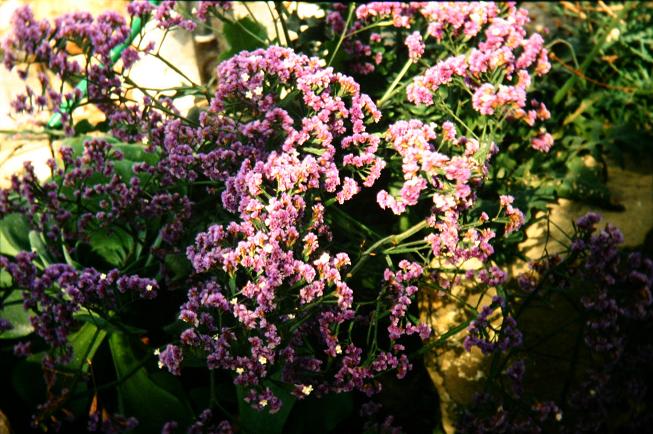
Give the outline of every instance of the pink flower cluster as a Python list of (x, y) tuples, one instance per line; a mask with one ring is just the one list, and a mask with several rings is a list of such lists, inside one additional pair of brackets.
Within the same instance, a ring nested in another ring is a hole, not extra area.
[[(379, 121), (380, 113), (368, 96), (360, 93), (358, 84), (348, 77), (319, 66), (318, 61), (279, 47), (243, 52), (218, 67), (219, 85), (206, 118), (231, 118), (234, 129), (250, 136), (260, 151), (256, 157), (246, 158), (237, 173), (227, 178), (222, 198), (224, 207), (237, 216), (229, 225), (214, 225), (198, 235), (187, 253), (198, 276), (206, 279), (188, 292), (188, 302), (182, 307), (180, 318), (190, 326), (181, 336), (182, 343), (206, 350), (209, 369), (225, 369), (234, 373), (234, 382), (249, 388), (248, 400), (255, 408), (276, 411), (281, 403), (264, 384), (265, 379), (283, 367), (284, 381), (296, 385), (296, 395), (302, 399), (314, 390), (318, 393), (358, 389), (370, 393), (378, 389), (374, 374), (389, 369), (405, 369), (406, 361), (393, 352), (385, 355), (385, 362), (372, 363), (360, 348), (342, 339), (342, 332), (359, 321), (354, 311), (354, 292), (345, 281), (344, 271), (352, 264), (347, 253), (332, 253), (325, 249), (332, 236), (325, 222), (325, 201), (342, 203), (349, 200), (363, 187), (370, 187), (377, 179), (385, 163), (376, 153), (380, 139), (366, 131), (365, 121)], [(287, 98), (295, 98), (304, 117), (297, 121), (286, 108)], [(179, 356), (169, 360), (175, 349), (167, 348), (164, 363), (177, 373)], [(220, 285), (213, 279), (215, 275), (224, 276), (229, 286)], [(306, 336), (311, 336), (313, 350), (306, 348)], [(238, 111), (234, 111), (232, 102), (238, 102)]]
[[(433, 105), (433, 94), (440, 86), (454, 84), (468, 88), (472, 95), (472, 108), (484, 115), (498, 115), (522, 121), (532, 127), (536, 121), (549, 120), (550, 114), (545, 105), (533, 99), (528, 102), (528, 92), (532, 79), (530, 70), (538, 77), (548, 72), (550, 67), (543, 39), (537, 32), (528, 37), (524, 26), (529, 20), (527, 12), (511, 5), (503, 12), (492, 3), (481, 9), (474, 9), (461, 4), (456, 15), (444, 17), (440, 14), (447, 7), (433, 5), (429, 6), (428, 19), (438, 19), (429, 24), (429, 35), (438, 40), (442, 40), (442, 31), (449, 25), (454, 33), (461, 31), (465, 38), (478, 37), (479, 43), (466, 53), (453, 55), (440, 61), (413, 79), (413, 83), (407, 87), (407, 99), (416, 104)], [(533, 148), (546, 153), (553, 144), (550, 134), (532, 141)]]
[[(502, 4), (486, 2), (373, 2), (359, 6), (356, 11), (357, 20), (351, 26), (350, 33), (355, 35), (345, 41), (345, 48), (358, 60), (352, 66), (354, 71), (362, 74), (371, 73), (382, 60), (383, 44), (387, 45), (397, 36), (393, 33), (362, 32), (363, 28), (389, 20), (395, 28), (406, 31), (405, 44), (408, 49), (408, 58), (414, 62), (424, 56), (426, 46), (419, 29), (427, 28), (425, 36), (432, 39), (440, 52), (445, 51), (449, 56), (433, 62), (432, 66), (413, 78), (413, 82), (406, 89), (407, 100), (415, 104), (432, 105), (434, 93), (442, 86), (453, 85), (464, 87), (472, 94), (472, 108), (484, 115), (495, 115), (522, 121), (532, 127), (536, 121), (549, 120), (550, 114), (543, 104), (527, 97), (532, 75), (540, 76), (549, 72), (550, 64), (542, 36), (537, 33), (528, 36), (525, 26), (529, 21), (528, 12), (510, 3)], [(551, 135), (543, 133), (532, 140), (532, 148), (547, 153), (553, 143)], [(335, 5), (330, 17), (334, 32), (341, 24), (343, 9)]]
[(425, 46), (424, 42), (420, 33), (417, 31), (411, 34), (406, 38), (405, 43), (408, 48), (409, 53), (409, 57), (413, 62), (417, 62), (422, 56), (424, 54)]
[[(269, 166), (264, 170), (264, 158), (250, 168), (241, 167), (241, 175), (231, 179), (222, 200), (228, 209), (236, 212), (235, 202), (246, 188), (251, 192), (257, 192), (256, 184), (261, 177), (273, 178), (281, 191), (289, 191), (296, 184), (297, 192), (318, 188), (335, 194), (339, 204), (348, 200), (360, 190), (360, 185), (371, 186), (378, 178), (385, 163), (376, 153), (379, 141), (377, 137), (366, 132), (364, 124), (366, 117), (378, 122), (381, 115), (370, 98), (360, 92), (360, 86), (352, 79), (329, 68), (320, 68), (318, 59), (296, 54), (288, 49), (274, 46), (267, 49), (239, 55), (220, 65), (218, 75), (221, 79), (210, 109), (212, 115), (221, 118), (242, 119), (234, 123), (235, 129), (261, 148), (263, 155), (268, 154)], [(284, 106), (296, 88), (305, 111), (301, 120), (294, 120)], [(237, 103), (240, 108), (244, 100), (245, 116), (238, 116), (229, 108)], [(248, 205), (240, 203), (241, 211)]]
[(501, 207), (505, 209), (505, 214), (508, 216), (509, 220), (506, 225), (505, 229), (506, 235), (517, 230), (523, 225), (525, 221), (523, 213), (518, 209), (514, 208), (512, 205), (514, 198), (508, 195), (501, 195), (500, 198), (500, 203)]
[[(494, 251), (489, 241), (497, 235), (489, 228), (476, 228), (489, 220), (488, 215), (482, 214), (477, 223), (464, 227), (461, 223), (465, 210), (470, 209), (476, 200), (476, 191), (486, 175), (489, 158), (497, 149), (494, 144), (481, 144), (475, 139), (457, 135), (454, 124), (447, 121), (443, 123), (439, 139), (436, 131), (437, 125), (424, 123), (418, 120), (396, 122), (391, 125), (386, 134), (386, 139), (402, 159), (403, 184), (396, 198), (383, 189), (377, 194), (377, 203), (384, 209), (389, 208), (396, 214), (403, 214), (408, 207), (416, 205), (421, 199), (429, 197), (433, 203), (432, 212), (427, 224), (434, 230), (426, 238), (436, 256), (446, 258), (454, 265), (474, 257), (484, 262)], [(511, 223), (507, 228), (507, 232), (513, 231), (523, 224), (523, 214), (511, 205), (511, 199), (506, 196), (501, 199)], [(453, 156), (445, 155), (437, 150), (450, 149)]]
[(389, 338), (393, 340), (398, 340), (402, 335), (406, 334), (410, 335), (415, 333), (419, 335), (422, 340), (427, 340), (431, 333), (430, 326), (424, 324), (414, 325), (410, 323), (404, 324), (408, 307), (412, 302), (412, 297), (418, 292), (418, 287), (414, 285), (407, 285), (407, 283), (416, 282), (423, 274), (423, 269), (419, 264), (410, 262), (406, 260), (402, 260), (398, 265), (400, 270), (396, 273), (387, 268), (384, 273), (384, 279), (387, 283), (396, 300), (393, 307), (390, 312), (390, 324), (388, 327)]

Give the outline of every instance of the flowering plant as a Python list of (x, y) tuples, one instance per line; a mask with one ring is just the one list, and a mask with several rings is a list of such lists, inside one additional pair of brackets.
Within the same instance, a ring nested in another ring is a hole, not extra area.
[[(349, 416), (351, 404), (379, 394), (392, 376), (403, 379), (419, 361), (418, 354), (466, 329), (465, 348), (479, 347), (486, 354), (507, 352), (523, 343), (505, 289), (508, 277), (500, 267), (510, 259), (500, 247), (518, 242), (536, 201), (551, 193), (542, 189), (526, 201), (527, 183), (513, 174), (545, 156), (555, 143), (542, 124), (551, 116), (534, 86), (550, 67), (542, 36), (527, 31), (528, 12), (510, 3), (408, 3), (326, 4), (323, 18), (305, 19), (281, 5), (269, 12), (283, 30), (270, 37), (255, 18), (236, 19), (229, 2), (198, 2), (194, 11), (166, 2), (130, 2), (126, 17), (115, 13), (66, 15), (51, 22), (36, 19), (29, 8), (20, 8), (14, 17), (14, 31), (4, 42), (4, 64), (25, 79), (37, 68), (38, 90), (30, 86), (13, 101), (14, 111), (32, 116), (44, 110), (55, 115), (40, 131), (57, 141), (47, 180), (38, 180), (30, 163), (0, 194), (2, 291), (0, 336), (23, 361), (15, 363), (15, 371), (29, 376), (40, 363), (46, 391), (32, 417), (32, 427), (85, 426), (88, 431), (187, 432), (300, 432), (293, 419), (326, 412), (325, 433)], [(210, 83), (194, 83), (146, 37), (146, 21), (166, 34), (221, 24), (230, 46)], [(428, 288), (452, 297), (451, 289), (463, 283), (495, 298), (445, 336), (435, 336), (417, 308), (418, 294)], [(154, 89), (131, 78), (130, 71), (144, 57), (153, 57), (179, 73), (188, 84), (173, 89)], [(360, 430), (391, 430), (392, 418), (380, 422), (358, 420)], [(94, 124), (79, 116), (82, 106), (96, 107), (105, 119)], [(177, 97), (195, 96), (195, 107), (185, 114), (178, 108)], [(361, 404), (361, 418), (379, 414), (377, 403)], [(489, 318), (497, 308), (503, 313), (499, 323)], [(308, 37), (323, 32), (323, 45)]]

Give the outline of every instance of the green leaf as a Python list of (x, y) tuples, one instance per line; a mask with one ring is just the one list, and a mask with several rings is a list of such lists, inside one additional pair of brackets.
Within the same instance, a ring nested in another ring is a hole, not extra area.
[(222, 53), (219, 57), (220, 60), (226, 59), (241, 51), (246, 50), (250, 51), (264, 46), (265, 44), (255, 38), (252, 34), (264, 41), (268, 38), (266, 28), (254, 21), (249, 17), (245, 17), (234, 22), (223, 21), (223, 34), (226, 40), (229, 45), (230, 49)]
[(76, 269), (81, 269), (82, 267), (80, 264), (71, 257), (65, 244), (62, 241), (62, 248), (63, 254), (67, 264)]
[(73, 349), (73, 354), (68, 366), (75, 370), (81, 369), (83, 372), (87, 372), (90, 366), (87, 361), (92, 359), (107, 335), (106, 331), (101, 329), (90, 323), (84, 323), (80, 329), (68, 337)]
[(70, 362), (66, 365), (59, 368), (63, 371), (70, 371), (71, 375), (64, 376), (68, 382), (65, 387), (72, 388), (72, 396), (77, 397), (70, 400), (68, 404), (70, 410), (75, 414), (80, 416), (88, 413), (89, 406), (92, 395), (92, 391), (88, 382), (88, 376), (83, 374), (87, 374), (92, 366), (89, 362), (93, 360), (95, 355), (107, 336), (107, 332), (98, 328), (94, 324), (85, 323), (78, 331), (70, 335), (68, 339), (72, 347), (72, 357)]
[(33, 230), (30, 231), (28, 236), (32, 252), (36, 252), (41, 260), (44, 266), (48, 266), (55, 262), (50, 255), (42, 235), (40, 232)]
[(182, 279), (189, 275), (192, 270), (192, 266), (185, 255), (181, 254), (170, 254), (165, 256), (164, 262), (166, 267), (170, 272), (174, 281)]
[(76, 123), (74, 127), (75, 133), (75, 135), (82, 135), (92, 131), (96, 131), (96, 127), (92, 124), (86, 119), (82, 119), (82, 120)]
[(124, 160), (127, 160), (131, 162), (145, 162), (151, 165), (155, 164), (159, 161), (159, 157), (156, 153), (152, 152), (147, 152), (145, 147), (140, 144), (130, 144), (119, 142), (112, 142), (113, 148), (120, 151), (123, 155)]
[[(13, 328), (9, 330), (0, 333), (0, 339), (14, 339), (23, 337), (32, 333), (34, 329), (30, 321), (30, 316), (34, 313), (23, 308), (21, 290), (13, 290), (4, 301), (5, 306), (0, 311), (0, 318), (7, 320), (12, 324)], [(0, 270), (0, 275), (4, 276), (9, 274), (4, 270)]]
[(108, 332), (128, 332), (134, 334), (140, 335), (144, 334), (147, 330), (123, 324), (119, 326), (113, 324), (109, 321), (97, 315), (92, 314), (91, 312), (84, 308), (81, 309), (81, 310), (72, 315), (75, 320), (82, 321)]
[(29, 236), (30, 228), (28, 223), (23, 215), (15, 213), (5, 216), (0, 222), (0, 254), (3, 254), (13, 256), (20, 251), (30, 251), (30, 246)]
[(153, 381), (144, 365), (140, 363), (133, 351), (131, 343), (126, 335), (119, 333), (112, 333), (109, 338), (109, 342), (116, 373), (120, 383), (117, 388), (121, 405), (121, 412), (128, 416), (135, 416), (139, 421), (139, 425), (133, 432), (144, 433), (159, 432), (163, 424), (167, 421), (174, 420), (179, 422), (182, 426), (190, 422), (192, 411), (188, 403), (177, 394), (165, 389)]
[(123, 266), (128, 258), (134, 247), (134, 240), (127, 232), (119, 228), (113, 227), (111, 233), (104, 229), (100, 229), (89, 235), (89, 243), (92, 250), (103, 258), (108, 263), (114, 266), (119, 267)]
[(265, 410), (259, 412), (252, 408), (250, 404), (244, 401), (248, 391), (240, 385), (236, 387), (237, 392), (240, 420), (241, 426), (244, 432), (250, 434), (278, 434), (284, 432), (283, 428), (294, 405), (296, 400), (291, 394), (284, 389), (269, 381), (264, 381), (263, 384), (269, 388), (282, 402), (282, 407), (277, 413), (271, 414)]
[(44, 353), (38, 353), (30, 356), (26, 359), (18, 361), (12, 370), (10, 375), (12, 388), (16, 391), (15, 399), (19, 398), (33, 407), (43, 402), (46, 398), (46, 386), (43, 378), (43, 374), (40, 362)]

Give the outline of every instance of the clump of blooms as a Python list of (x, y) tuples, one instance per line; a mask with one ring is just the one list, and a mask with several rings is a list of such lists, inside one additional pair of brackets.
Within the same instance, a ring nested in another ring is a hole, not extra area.
[[(356, 314), (354, 292), (344, 278), (352, 260), (346, 252), (331, 252), (327, 249), (332, 234), (324, 219), (328, 204), (347, 202), (364, 187), (370, 187), (378, 178), (385, 162), (376, 154), (380, 138), (366, 131), (365, 121), (379, 121), (380, 114), (371, 100), (359, 91), (359, 85), (350, 78), (320, 66), (318, 61), (279, 47), (271, 47), (266, 50), (242, 53), (219, 65), (220, 82), (206, 118), (233, 116), (227, 107), (235, 101), (244, 101), (244, 114), (234, 128), (249, 134), (257, 148), (234, 175), (226, 179), (226, 188), (222, 195), (223, 206), (237, 216), (227, 225), (215, 225), (197, 235), (195, 244), (188, 249), (188, 256), (196, 272), (206, 277), (202, 284), (191, 289), (179, 317), (190, 326), (180, 337), (185, 345), (199, 347), (206, 351), (209, 369), (227, 369), (235, 374), (235, 382), (250, 389), (247, 399), (256, 408), (276, 411), (281, 403), (264, 384), (265, 379), (283, 366), (283, 380), (296, 384), (296, 395), (302, 399), (314, 390), (316, 394), (357, 389), (370, 393), (381, 387), (374, 379), (376, 373), (395, 368), (401, 376), (409, 364), (400, 344), (370, 360), (364, 349), (345, 338), (339, 330), (346, 330), (362, 321)], [(398, 332), (406, 319), (405, 303), (417, 289), (397, 287), (398, 293), (391, 297), (397, 304), (393, 311), (391, 340), (396, 341), (403, 332)], [(283, 95), (296, 88), (306, 116), (296, 121), (282, 107)], [(177, 364), (169, 346), (160, 359), (175, 372)], [(395, 284), (420, 277), (421, 272), (416, 270), (399, 275)], [(313, 354), (306, 346), (306, 334), (311, 335)], [(429, 331), (419, 329), (424, 339)], [(408, 326), (407, 332), (418, 330)]]
[[(56, 428), (73, 414), (86, 416), (89, 431), (157, 430), (188, 433), (251, 431), (245, 414), (274, 413), (296, 401), (350, 392), (378, 394), (389, 374), (404, 379), (417, 362), (409, 357), (432, 335), (430, 327), (418, 320), (417, 294), (427, 285), (445, 291), (467, 282), (484, 291), (506, 287), (509, 276), (493, 261), (495, 239), (517, 232), (526, 220), (509, 191), (485, 189), (496, 154), (503, 150), (504, 120), (522, 120), (525, 129), (551, 116), (544, 105), (529, 96), (532, 76), (546, 73), (549, 67), (541, 36), (526, 33), (527, 13), (511, 4), (474, 3), (367, 3), (351, 9), (351, 21), (345, 18), (346, 5), (334, 5), (324, 20), (343, 40), (327, 50), (328, 60), (294, 51), (252, 23), (231, 15), (229, 2), (198, 2), (192, 11), (167, 0), (156, 5), (142, 1), (128, 4), (127, 15), (72, 13), (51, 22), (36, 19), (28, 8), (20, 8), (13, 19), (15, 30), (3, 43), (5, 65), (26, 79), (36, 67), (40, 90), (30, 87), (12, 103), (16, 113), (50, 112), (61, 118), (64, 134), (53, 121), (42, 132), (64, 140), (52, 152), (49, 178), (38, 181), (31, 163), (0, 192), (0, 235), (12, 245), (0, 255), (0, 313), (22, 302), (26, 317), (0, 318), (0, 334), (14, 333), (13, 354), (42, 362), (48, 399), (39, 405), (32, 425)], [(170, 89), (152, 89), (134, 82), (128, 74), (142, 57), (151, 56), (177, 70), (132, 24), (152, 20), (161, 31), (196, 31), (215, 18), (223, 22), (226, 36), (236, 27), (248, 36), (230, 47), (212, 82), (200, 86), (178, 71), (188, 84)], [(468, 330), (464, 348), (478, 347), (494, 357), (519, 348), (523, 337), (504, 297), (496, 297), (459, 331)], [(397, 431), (392, 416), (381, 422), (378, 406), (371, 404), (360, 413), (375, 419), (366, 428)], [(604, 297), (583, 299), (584, 307), (615, 316), (623, 312)], [(106, 118), (97, 124), (76, 119), (79, 105), (95, 105)], [(547, 153), (554, 138), (541, 128), (528, 139), (533, 149)], [(518, 398), (525, 367), (518, 362), (505, 371)], [(602, 340), (599, 333), (586, 336), (590, 343), (618, 353), (619, 340)], [(175, 98), (194, 94), (198, 105), (186, 113), (177, 109)], [(94, 357), (109, 355), (115, 369), (94, 370)], [(201, 372), (207, 377), (191, 401), (177, 391), (195, 387)], [(614, 230), (591, 243), (597, 251), (616, 240)], [(533, 411), (544, 418), (557, 414), (557, 407), (543, 403)], [(236, 392), (240, 416), (230, 414), (233, 404), (222, 390)], [(535, 292), (539, 281), (534, 275), (519, 280)], [(590, 323), (598, 331), (613, 330), (614, 322)], [(352, 71), (375, 79), (360, 82), (340, 70)], [(284, 25), (302, 20), (286, 10)], [(611, 257), (590, 267), (610, 268)], [(469, 262), (481, 263), (481, 267), (461, 273)], [(173, 414), (150, 411), (160, 404)], [(285, 6), (280, 4), (275, 14), (283, 20)], [(500, 327), (494, 317), (500, 307), (503, 318)], [(342, 61), (341, 47), (353, 62)], [(241, 41), (249, 50), (235, 52)], [(401, 49), (385, 50), (391, 41)], [(389, 88), (374, 89), (386, 80)]]
[[(638, 252), (627, 253), (619, 249), (624, 235), (610, 223), (600, 230), (595, 228), (601, 217), (595, 213), (589, 213), (577, 220), (569, 249), (561, 254), (551, 255), (531, 264), (531, 270), (516, 279), (528, 298), (555, 288), (578, 303), (580, 318), (579, 363), (583, 363), (584, 369), (581, 373), (561, 372), (560, 376), (578, 375), (568, 385), (569, 390), (559, 402), (539, 400), (537, 396), (529, 397), (525, 379), (528, 364), (533, 362), (528, 352), (522, 354), (526, 359), (508, 361), (515, 353), (506, 356), (506, 368), (501, 374), (498, 382), (487, 392), (479, 395), (472, 405), (463, 411), (456, 425), (458, 431), (467, 433), (514, 432), (598, 432), (612, 428), (625, 431), (638, 431), (651, 419), (647, 416), (635, 416), (643, 413), (639, 403), (647, 402), (649, 377), (645, 368), (651, 361), (650, 346), (642, 344), (642, 337), (650, 333), (650, 321), (653, 304), (650, 289), (653, 282), (653, 262)], [(612, 426), (609, 415), (615, 412), (630, 415)], [(483, 350), (488, 344), (482, 341), (480, 346)]]
[[(542, 36), (537, 33), (528, 36), (525, 26), (529, 21), (528, 12), (511, 4), (498, 4), (487, 2), (373, 2), (356, 7), (356, 20), (346, 32), (345, 50), (349, 50), (357, 60), (352, 67), (354, 71), (363, 74), (371, 73), (382, 60), (386, 47), (394, 41), (395, 33), (381, 30), (388, 24), (405, 34), (409, 61), (417, 62), (432, 45), (437, 53), (430, 67), (413, 76), (412, 82), (406, 88), (407, 100), (417, 105), (445, 104), (437, 93), (440, 88), (459, 88), (472, 95), (470, 103), (473, 109), (482, 115), (521, 120), (530, 126), (551, 116), (545, 105), (528, 96), (533, 74), (540, 76), (551, 70)], [(542, 132), (532, 140), (532, 148), (547, 153), (553, 143), (552, 135)], [(343, 32), (343, 7), (335, 6), (328, 18), (336, 34)], [(426, 29), (425, 42), (420, 32)], [(443, 49), (447, 56), (442, 56)]]
[[(69, 331), (74, 322), (72, 315), (83, 305), (91, 307), (100, 304), (110, 307), (116, 303), (115, 292), (122, 294), (129, 292), (137, 293), (142, 298), (155, 298), (158, 285), (155, 280), (136, 276), (120, 275), (116, 268), (105, 274), (91, 268), (78, 271), (68, 264), (51, 264), (40, 273), (35, 263), (36, 253), (20, 252), (12, 263), (6, 258), (0, 255), (0, 266), (12, 276), (15, 285), (23, 290), (23, 304), (26, 309), (33, 309), (39, 313), (30, 318), (35, 332), (51, 346), (63, 348), (59, 359), (66, 362), (70, 356), (70, 347), (67, 339)], [(58, 291), (49, 291), (56, 287)]]
[[(477, 221), (463, 231), (460, 223), (466, 210), (471, 209), (476, 200), (476, 191), (483, 183), (490, 157), (497, 149), (493, 143), (480, 144), (476, 139), (457, 135), (454, 125), (450, 122), (443, 123), (440, 136), (436, 135), (437, 124), (425, 124), (418, 120), (398, 121), (391, 125), (386, 134), (386, 139), (401, 158), (401, 169), (403, 173), (403, 184), (396, 198), (385, 190), (378, 191), (377, 201), (381, 208), (389, 208), (396, 214), (403, 214), (408, 207), (417, 205), (420, 199), (427, 197), (432, 201), (432, 213), (427, 220), (428, 226), (434, 230), (426, 238), (436, 256), (446, 259), (454, 265), (476, 257), (484, 262), (492, 255), (493, 249), (489, 242), (497, 235), (490, 227), (480, 227), (490, 219), (486, 214), (480, 215)], [(510, 223), (506, 228), (507, 233), (518, 229), (523, 223), (523, 216), (519, 210), (507, 203), (506, 214), (510, 219)], [(448, 149), (452, 155), (443, 154)], [(502, 197), (502, 204), (509, 199)]]
[(407, 37), (405, 42), (409, 52), (409, 57), (413, 62), (417, 62), (424, 53), (425, 45), (419, 32), (414, 32)]

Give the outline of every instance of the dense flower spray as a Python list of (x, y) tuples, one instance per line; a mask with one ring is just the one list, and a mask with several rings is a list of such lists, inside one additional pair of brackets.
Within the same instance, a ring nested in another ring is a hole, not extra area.
[[(517, 233), (526, 220), (512, 195), (496, 195), (480, 203), (493, 160), (502, 150), (501, 131), (509, 120), (531, 127), (550, 116), (545, 106), (529, 96), (532, 78), (546, 73), (549, 67), (541, 36), (526, 34), (527, 13), (511, 4), (475, 3), (368, 3), (355, 8), (348, 29), (344, 5), (332, 5), (325, 22), (343, 37), (343, 48), (356, 61), (344, 63), (356, 77), (391, 69), (388, 89), (376, 102), (366, 92), (366, 82), (340, 72), (334, 63), (273, 44), (233, 54), (218, 66), (213, 87), (190, 84), (199, 104), (191, 113), (181, 113), (168, 93), (153, 93), (131, 81), (128, 70), (143, 56), (160, 57), (154, 45), (130, 44), (116, 60), (114, 48), (130, 39), (128, 20), (115, 13), (66, 15), (52, 23), (35, 19), (29, 8), (21, 8), (14, 17), (15, 31), (4, 43), (5, 65), (25, 78), (34, 63), (50, 71), (39, 75), (40, 91), (29, 88), (13, 102), (16, 112), (30, 114), (43, 110), (60, 114), (69, 140), (52, 155), (50, 179), (38, 181), (31, 164), (0, 193), (0, 217), (19, 225), (30, 235), (26, 243), (17, 243), (17, 253), (0, 256), (0, 265), (31, 316), (31, 323), (39, 339), (16, 343), (14, 353), (26, 357), (37, 344), (49, 386), (48, 402), (41, 406), (35, 425), (67, 410), (63, 404), (70, 394), (65, 381), (58, 390), (54, 374), (73, 357), (71, 337), (87, 317), (102, 319), (92, 324), (116, 336), (136, 337), (147, 363), (181, 377), (198, 366), (233, 383), (239, 395), (257, 411), (276, 413), (285, 403), (279, 385), (298, 400), (355, 390), (369, 396), (381, 390), (383, 374), (404, 378), (413, 365), (410, 349), (432, 338), (430, 327), (416, 318), (417, 293), (431, 284), (445, 291), (465, 281), (484, 288), (504, 286), (508, 275), (493, 263), (494, 241)], [(464, 347), (493, 355), (519, 347), (523, 338), (506, 306), (507, 298), (496, 296), (468, 325)], [(213, 17), (231, 25), (228, 2), (199, 2), (191, 18), (168, 0), (155, 7), (148, 2), (131, 2), (127, 9), (131, 19), (151, 19), (165, 32), (180, 28), (190, 32)], [(212, 395), (209, 408), (187, 424), (188, 432), (231, 432), (230, 416)], [(106, 415), (95, 406), (89, 414), (88, 430), (118, 431), (135, 427), (134, 418)], [(107, 118), (89, 134), (75, 116), (78, 104), (95, 104)], [(390, 37), (384, 26), (400, 35), (404, 68), (381, 49)], [(531, 148), (547, 153), (554, 138), (543, 129), (533, 129)], [(153, 305), (170, 324), (129, 324)], [(365, 231), (361, 243), (336, 220), (344, 215)], [(166, 422), (162, 432), (174, 432), (184, 421)], [(506, 311), (499, 330), (491, 318), (498, 310)], [(366, 221), (358, 206), (379, 219), (367, 228)], [(506, 375), (520, 380), (523, 370), (517, 363)], [(480, 268), (450, 276), (473, 260)], [(13, 327), (12, 321), (0, 320), (0, 333)], [(71, 86), (87, 78), (86, 92)], [(144, 97), (133, 101), (130, 91), (140, 89)], [(389, 416), (379, 429), (395, 429)], [(371, 403), (362, 413), (377, 414)], [(553, 405), (540, 413), (555, 414)], [(108, 345), (116, 361), (118, 350)]]

